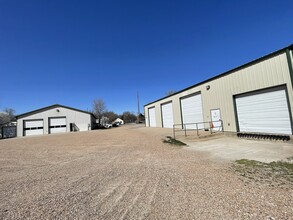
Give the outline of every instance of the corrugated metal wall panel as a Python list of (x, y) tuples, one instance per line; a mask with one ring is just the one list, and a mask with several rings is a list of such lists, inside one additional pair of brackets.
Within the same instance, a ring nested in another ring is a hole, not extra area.
[[(243, 68), (227, 75), (208, 82), (204, 84), (194, 87), (172, 96), (152, 104), (159, 108), (161, 104), (169, 101), (173, 102), (174, 121), (176, 124), (181, 123), (180, 103), (178, 100), (182, 97), (197, 92), (201, 92), (202, 98), (204, 121), (210, 121), (210, 109), (220, 108), (225, 130), (228, 131), (236, 131), (236, 126), (233, 95), (236, 95), (265, 88), (281, 85), (287, 85), (289, 100), (288, 102), (293, 103), (293, 92), (289, 72), (286, 55), (287, 54), (283, 53), (275, 56), (254, 64), (254, 65)], [(161, 118), (160, 110), (155, 113), (158, 114), (157, 119)], [(210, 85), (210, 89), (206, 91), (206, 85)], [(289, 106), (292, 113), (292, 104)], [(147, 112), (149, 106), (145, 106)]]

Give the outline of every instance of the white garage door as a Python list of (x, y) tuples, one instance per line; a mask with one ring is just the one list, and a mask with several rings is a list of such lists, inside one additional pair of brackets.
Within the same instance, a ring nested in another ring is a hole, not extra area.
[(149, 108), (149, 126), (152, 127), (156, 127), (156, 121), (155, 112), (155, 108), (153, 107), (154, 108)]
[(66, 126), (66, 117), (62, 117), (58, 118), (49, 118), (49, 126), (50, 124), (49, 128), (50, 134), (56, 133), (60, 133), (65, 132), (67, 131)]
[[(182, 114), (183, 124), (204, 122), (203, 121), (203, 116), (202, 107), (201, 94), (196, 94), (198, 95), (195, 95), (184, 98), (181, 99), (181, 106)], [(186, 125), (186, 128), (189, 129), (195, 129), (196, 127), (196, 125), (194, 124), (192, 125)], [(198, 124), (198, 128), (200, 129), (204, 128), (204, 125), (202, 124)]]
[(43, 120), (41, 119), (39, 120), (28, 120), (24, 121), (24, 136), (36, 135), (40, 135), (44, 133), (43, 124)]
[(286, 93), (284, 89), (276, 91), (272, 91), (244, 96), (235, 98), (237, 111), (239, 130), (242, 132), (252, 132), (269, 133), (292, 134), (291, 127), (290, 116), (287, 102), (287, 98)]
[(172, 102), (165, 104), (162, 105), (162, 113), (163, 127), (166, 128), (173, 128), (173, 109)]

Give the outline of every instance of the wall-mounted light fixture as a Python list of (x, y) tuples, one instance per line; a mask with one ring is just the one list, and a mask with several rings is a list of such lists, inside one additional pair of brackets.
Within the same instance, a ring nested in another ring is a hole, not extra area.
[(206, 88), (206, 90), (209, 90), (210, 89), (210, 85), (207, 85)]

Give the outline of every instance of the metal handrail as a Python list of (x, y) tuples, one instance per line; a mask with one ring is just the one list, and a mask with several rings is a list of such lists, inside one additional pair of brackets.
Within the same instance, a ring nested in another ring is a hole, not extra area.
[[(223, 121), (221, 120), (218, 121), (214, 121), (202, 122), (193, 123), (177, 124), (173, 124), (173, 134), (174, 140), (176, 137), (176, 131), (184, 131), (185, 137), (187, 136), (187, 131), (192, 131), (196, 130), (197, 136), (199, 136), (199, 130), (202, 130), (209, 129), (212, 135), (213, 130), (211, 129), (218, 128), (223, 128), (221, 129), (222, 133), (224, 131), (223, 126)], [(196, 128), (194, 129), (187, 128), (188, 125), (195, 125)], [(216, 122), (221, 122), (220, 126), (212, 126), (214, 125), (212, 124)], [(180, 126), (182, 128), (180, 129), (176, 129), (176, 126)], [(200, 125), (203, 124), (203, 128), (199, 128), (199, 124)], [(209, 126), (208, 128), (204, 126), (206, 125), (204, 124), (208, 124)]]

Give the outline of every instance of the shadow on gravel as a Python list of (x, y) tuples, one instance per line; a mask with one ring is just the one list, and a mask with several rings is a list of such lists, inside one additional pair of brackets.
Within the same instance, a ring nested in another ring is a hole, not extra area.
[(180, 141), (175, 139), (170, 136), (166, 136), (166, 139), (163, 139), (162, 142), (165, 143), (177, 146), (187, 146), (186, 144)]

